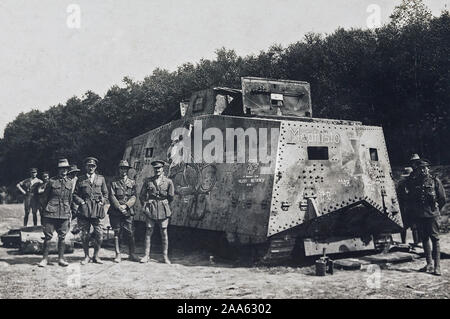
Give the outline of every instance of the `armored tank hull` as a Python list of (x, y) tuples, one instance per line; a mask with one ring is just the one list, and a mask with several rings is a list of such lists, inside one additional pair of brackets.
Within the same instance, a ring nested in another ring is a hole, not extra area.
[[(282, 114), (274, 105), (281, 100), (280, 108), (286, 105), (283, 95), (301, 97), (307, 102), (296, 109), (304, 115), (310, 115), (309, 86), (303, 82), (273, 80), (244, 78), (242, 91), (220, 88), (194, 94), (183, 117), (130, 140), (123, 156), (134, 167), (129, 173), (136, 179), (139, 191), (145, 178), (153, 174), (151, 162), (156, 159), (167, 160), (166, 174), (174, 181), (175, 197), (171, 205), (173, 212), (170, 225), (195, 230), (221, 233), (231, 245), (251, 245), (265, 248), (259, 253), (263, 259), (289, 258), (295, 244), (301, 241), (305, 256), (321, 254), (324, 247), (330, 253), (374, 248), (373, 237), (380, 234), (393, 233), (401, 230), (402, 222), (382, 128), (363, 125), (359, 122), (323, 119)], [(259, 86), (258, 91), (269, 97), (270, 106), (261, 112), (251, 112), (247, 106), (246, 97), (253, 83), (278, 84), (277, 92), (273, 93)], [(228, 107), (217, 107), (218, 96), (227, 92), (240, 102), (245, 114), (225, 114)], [(195, 108), (201, 95), (203, 113), (197, 115), (188, 112)], [(138, 202), (136, 220), (145, 220)], [(208, 111), (208, 100), (213, 101)], [(267, 114), (272, 108), (275, 114)], [(244, 101), (238, 99), (241, 93)]]

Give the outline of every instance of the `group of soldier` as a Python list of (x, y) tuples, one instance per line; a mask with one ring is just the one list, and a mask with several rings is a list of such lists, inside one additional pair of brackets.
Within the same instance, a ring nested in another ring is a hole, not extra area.
[[(404, 230), (402, 233), (402, 240), (405, 244), (406, 238), (406, 230), (411, 227), (414, 243), (417, 247), (420, 240), (422, 243), (426, 261), (426, 266), (420, 269), (420, 271), (430, 273), (441, 276), (440, 259), (439, 224), (440, 210), (445, 205), (446, 199), (445, 191), (441, 182), (437, 177), (430, 175), (430, 162), (425, 159), (421, 159), (417, 154), (413, 154), (410, 160), (410, 166), (404, 168), (401, 179), (397, 186), (397, 193), (402, 214), (402, 218), (404, 225)], [(430, 239), (432, 244), (431, 250)]]
[[(145, 179), (139, 195), (139, 199), (146, 219), (145, 254), (139, 259), (135, 253), (135, 242), (133, 228), (134, 207), (137, 200), (137, 191), (135, 181), (127, 176), (130, 167), (126, 159), (119, 162), (118, 169), (119, 173), (117, 178), (107, 185), (105, 178), (96, 172), (98, 161), (95, 157), (87, 157), (84, 161), (84, 173), (80, 174), (81, 170), (75, 165), (70, 166), (67, 159), (60, 159), (57, 164), (57, 176), (50, 178), (48, 172), (42, 173), (42, 180), (37, 177), (37, 168), (30, 169), (30, 178), (18, 183), (17, 187), (25, 196), (24, 204), (25, 208), (24, 226), (27, 226), (30, 209), (33, 215), (33, 223), (37, 226), (37, 212), (40, 211), (44, 237), (42, 260), (38, 263), (38, 267), (45, 267), (48, 263), (49, 245), (55, 231), (58, 236), (58, 265), (63, 266), (69, 266), (64, 257), (65, 245), (65, 238), (70, 228), (71, 219), (77, 218), (77, 225), (80, 231), (84, 255), (80, 264), (84, 265), (90, 262), (103, 264), (100, 254), (103, 236), (103, 229), (102, 220), (105, 216), (105, 205), (109, 199), (110, 205), (107, 212), (114, 235), (115, 255), (114, 262), (121, 263), (120, 244), (120, 231), (128, 241), (129, 251), (129, 260), (144, 263), (150, 262), (151, 237), (154, 227), (158, 225), (161, 233), (164, 263), (171, 264), (168, 255), (168, 234), (167, 229), (171, 215), (170, 204), (174, 196), (174, 189), (172, 181), (164, 175), (164, 161), (153, 161), (154, 175)], [(94, 251), (91, 259), (89, 252), (89, 247), (91, 239), (90, 228), (93, 227), (93, 241)]]
[[(17, 187), (25, 196), (25, 208), (24, 225), (27, 226), (30, 209), (33, 215), (33, 223), (37, 226), (37, 210), (41, 211), (41, 220), (45, 237), (43, 247), (43, 258), (38, 265), (44, 268), (48, 263), (49, 242), (56, 230), (58, 237), (58, 263), (62, 266), (69, 265), (64, 258), (65, 238), (70, 226), (70, 221), (76, 216), (84, 252), (83, 265), (91, 262), (103, 264), (99, 255), (103, 236), (102, 220), (105, 216), (105, 205), (109, 199), (110, 205), (108, 212), (111, 226), (114, 232), (115, 262), (121, 262), (119, 235), (121, 230), (128, 241), (129, 251), (129, 260), (147, 263), (150, 259), (151, 238), (154, 227), (158, 225), (161, 233), (164, 263), (171, 264), (168, 255), (168, 235), (167, 228), (171, 214), (170, 204), (174, 196), (173, 182), (164, 175), (164, 161), (152, 161), (154, 175), (144, 180), (139, 196), (143, 213), (146, 218), (145, 255), (139, 259), (135, 253), (135, 242), (133, 228), (134, 207), (138, 198), (135, 181), (128, 177), (128, 170), (131, 168), (126, 160), (121, 160), (118, 166), (119, 176), (107, 186), (105, 178), (96, 172), (98, 160), (93, 157), (87, 157), (84, 162), (85, 174), (78, 175), (80, 171), (75, 164), (70, 166), (67, 159), (60, 159), (57, 166), (58, 172), (57, 176), (50, 178), (48, 172), (43, 172), (42, 179), (37, 178), (37, 168), (30, 169), (31, 177), (18, 183)], [(421, 240), (426, 259), (426, 266), (421, 271), (441, 276), (440, 263), (439, 224), (440, 209), (445, 205), (446, 199), (444, 188), (440, 180), (429, 173), (430, 162), (414, 154), (410, 160), (410, 167), (405, 168), (397, 189), (404, 227), (401, 240), (406, 241), (406, 229), (411, 228), (416, 246)], [(91, 225), (94, 230), (94, 249), (93, 258), (89, 256), (90, 233)]]

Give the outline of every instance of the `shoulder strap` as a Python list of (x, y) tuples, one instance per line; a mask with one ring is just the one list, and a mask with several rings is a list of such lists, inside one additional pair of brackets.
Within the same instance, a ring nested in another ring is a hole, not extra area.
[(157, 183), (155, 178), (152, 178), (151, 181), (152, 183), (155, 187), (158, 192), (160, 191), (160, 189)]

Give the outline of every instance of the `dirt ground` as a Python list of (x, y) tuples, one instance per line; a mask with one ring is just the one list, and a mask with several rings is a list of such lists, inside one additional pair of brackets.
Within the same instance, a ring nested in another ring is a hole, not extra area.
[[(379, 299), (402, 298), (450, 298), (450, 259), (443, 259), (441, 267), (443, 275), (439, 277), (416, 271), (425, 264), (423, 258), (407, 263), (375, 266), (360, 270), (335, 270), (335, 274), (321, 277), (314, 276), (314, 265), (301, 267), (290, 265), (272, 267), (262, 266), (243, 266), (235, 262), (216, 259), (211, 263), (210, 254), (204, 251), (182, 251), (178, 249), (172, 249), (170, 255), (173, 265), (163, 265), (159, 247), (154, 248), (152, 254), (153, 262), (144, 264), (128, 261), (125, 249), (123, 263), (117, 264), (112, 262), (114, 252), (108, 248), (102, 250), (104, 265), (92, 264), (81, 266), (82, 250), (78, 248), (74, 253), (66, 256), (71, 265), (65, 268), (58, 266), (55, 255), (51, 255), (52, 264), (45, 268), (39, 268), (35, 265), (41, 258), (37, 255), (20, 255), (16, 249), (0, 247), (0, 298), (171, 298), (259, 298), (263, 299), (276, 298), (374, 298)], [(9, 228), (21, 227), (22, 213), (22, 205), (1, 205), (0, 210), (0, 234), (4, 234)], [(442, 249), (448, 254), (450, 250), (450, 233), (441, 236)], [(143, 251), (139, 245), (137, 253), (141, 255)]]

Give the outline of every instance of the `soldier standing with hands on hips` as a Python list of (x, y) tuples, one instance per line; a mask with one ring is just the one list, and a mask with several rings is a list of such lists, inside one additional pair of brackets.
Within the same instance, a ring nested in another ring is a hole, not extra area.
[(58, 237), (58, 264), (61, 266), (68, 266), (68, 263), (64, 259), (65, 241), (65, 237), (69, 229), (69, 223), (71, 216), (72, 186), (72, 182), (67, 176), (68, 168), (70, 167), (67, 159), (60, 159), (58, 163), (58, 175), (50, 179), (46, 185), (42, 196), (45, 203), (45, 208), (42, 214), (42, 222), (44, 235), (45, 237), (43, 247), (43, 258), (38, 265), (40, 267), (45, 267), (48, 263), (49, 243), (53, 236), (54, 231), (56, 230)]
[(81, 236), (85, 258), (81, 262), (82, 266), (90, 262), (89, 252), (90, 230), (91, 224), (94, 229), (94, 253), (92, 261), (99, 264), (103, 264), (103, 261), (99, 257), (103, 236), (101, 221), (105, 216), (105, 211), (104, 207), (108, 197), (108, 191), (104, 177), (96, 172), (98, 160), (93, 157), (87, 157), (84, 162), (85, 166), (86, 174), (79, 176), (74, 190), (73, 199), (78, 206), (78, 226), (81, 231)]
[[(407, 187), (409, 191), (410, 207), (414, 210), (414, 214), (417, 219), (417, 224), (421, 237), (427, 265), (419, 270), (421, 271), (434, 274), (438, 276), (441, 276), (440, 265), (440, 253), (439, 230), (439, 224), (438, 219), (440, 215), (440, 209), (445, 205), (446, 199), (445, 191), (441, 182), (438, 178), (431, 175), (429, 169), (430, 162), (422, 159), (417, 161), (416, 167), (417, 173), (412, 176), (408, 180)], [(433, 255), (430, 246), (430, 238), (433, 246)], [(434, 258), (434, 270), (433, 272), (432, 255)]]
[(16, 186), (23, 195), (25, 195), (24, 202), (24, 209), (25, 213), (24, 218), (24, 227), (26, 227), (28, 223), (28, 218), (31, 209), (33, 217), (33, 222), (34, 226), (37, 226), (37, 212), (40, 206), (40, 203), (38, 197), (34, 195), (36, 195), (35, 188), (43, 182), (37, 176), (38, 172), (36, 168), (30, 168), (30, 177), (18, 183)]
[(133, 228), (134, 205), (135, 205), (137, 197), (136, 190), (136, 182), (128, 177), (128, 170), (131, 168), (126, 160), (122, 160), (119, 164), (119, 177), (112, 182), (109, 190), (110, 206), (108, 212), (110, 219), (111, 226), (114, 232), (115, 254), (114, 262), (119, 263), (121, 262), (120, 249), (120, 231), (123, 230), (128, 240), (129, 248), (129, 259), (133, 261), (139, 261), (139, 258), (135, 254), (135, 242)]
[(155, 226), (157, 223), (159, 225), (162, 241), (162, 246), (164, 262), (167, 264), (171, 263), (168, 257), (168, 234), (167, 230), (170, 218), (172, 214), (169, 204), (171, 203), (174, 197), (174, 186), (172, 180), (168, 178), (164, 175), (164, 170), (165, 161), (158, 160), (151, 163), (154, 170), (154, 175), (146, 179), (143, 184), (139, 197), (143, 208), (143, 212), (146, 217), (145, 256), (139, 261), (142, 263), (147, 263), (150, 258), (151, 237)]

